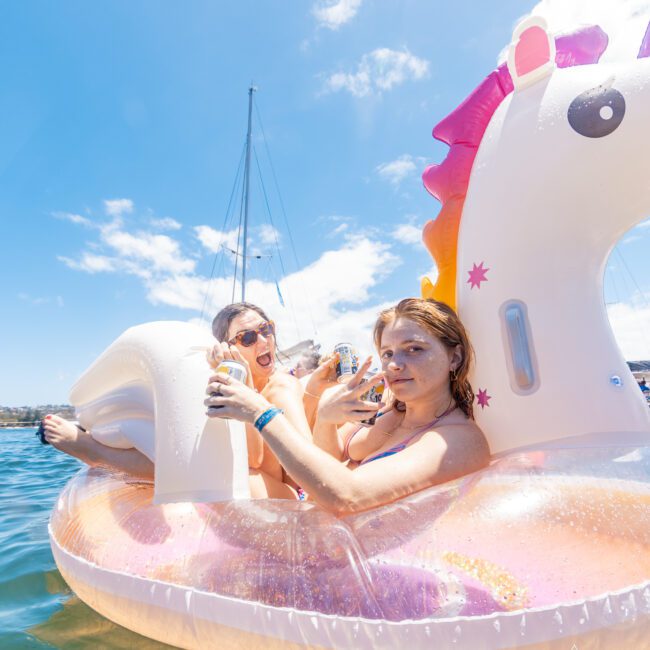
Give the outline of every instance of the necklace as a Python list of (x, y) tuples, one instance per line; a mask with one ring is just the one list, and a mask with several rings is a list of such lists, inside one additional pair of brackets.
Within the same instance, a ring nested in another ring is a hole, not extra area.
[[(420, 425), (404, 427), (406, 431), (407, 430), (424, 430), (434, 425), (440, 420), (445, 417), (450, 413), (457, 408), (457, 406), (454, 401), (453, 397), (452, 397), (445, 411), (439, 415), (436, 415), (432, 421), (421, 426)], [(402, 428), (402, 424), (390, 430), (382, 431), (383, 434), (387, 436), (392, 436), (394, 433)]]

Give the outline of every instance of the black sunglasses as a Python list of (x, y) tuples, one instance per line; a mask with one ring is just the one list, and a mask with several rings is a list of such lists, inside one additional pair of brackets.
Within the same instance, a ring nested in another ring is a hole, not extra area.
[(263, 323), (255, 330), (247, 330), (240, 332), (227, 342), (230, 344), (234, 344), (238, 343), (245, 347), (249, 347), (253, 345), (257, 342), (259, 333), (266, 338), (275, 335), (275, 324), (271, 321)]

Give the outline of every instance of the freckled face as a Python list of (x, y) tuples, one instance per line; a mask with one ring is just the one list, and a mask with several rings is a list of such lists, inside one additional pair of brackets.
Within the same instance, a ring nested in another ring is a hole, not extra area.
[(453, 350), (444, 345), (437, 337), (411, 320), (404, 318), (398, 318), (389, 323), (383, 330), (379, 352), (388, 385), (399, 401), (407, 402), (437, 394), (449, 394), (449, 373), (452, 368)]
[[(275, 368), (275, 337), (271, 335), (266, 339), (259, 331), (255, 345), (246, 347), (237, 342), (236, 347), (249, 364), (254, 378), (271, 376)], [(231, 321), (228, 331), (228, 341), (239, 333), (248, 330), (257, 330), (266, 320), (255, 311), (250, 310), (238, 315)]]

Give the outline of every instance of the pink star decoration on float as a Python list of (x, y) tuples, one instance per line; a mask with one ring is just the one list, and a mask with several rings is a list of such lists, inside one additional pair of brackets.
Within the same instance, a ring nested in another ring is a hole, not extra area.
[(492, 399), (492, 396), (488, 395), (487, 390), (479, 389), (476, 398), (478, 403), (483, 409), (487, 406), (489, 406), (489, 400)]
[(474, 262), (473, 267), (468, 273), (469, 277), (467, 281), (470, 285), (471, 290), (475, 287), (481, 289), (481, 282), (487, 282), (486, 274), (489, 269), (484, 267), (484, 263), (482, 260), (478, 265)]

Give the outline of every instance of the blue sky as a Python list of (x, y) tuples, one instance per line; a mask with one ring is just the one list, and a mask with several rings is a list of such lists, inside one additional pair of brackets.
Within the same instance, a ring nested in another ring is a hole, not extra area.
[[(44, 2), (5, 3), (0, 24), (0, 234), (2, 242), (0, 265), (4, 289), (1, 341), (0, 405), (65, 402), (72, 382), (112, 340), (132, 324), (161, 319), (198, 320), (209, 287), (208, 315), (229, 300), (233, 257), (221, 252), (216, 268), (223, 279), (208, 283), (218, 243), (233, 244), (232, 225), (226, 222), (226, 210), (245, 139), (248, 84), (253, 80), (261, 123), (255, 122), (254, 144), (277, 233), (271, 228), (254, 161), (251, 201), (251, 246), (266, 258), (251, 262), (249, 297), (264, 305), (280, 325), (281, 344), (312, 336), (327, 346), (346, 338), (369, 350), (369, 330), (378, 308), (419, 291), (419, 277), (432, 270), (432, 261), (418, 240), (421, 227), (440, 207), (422, 188), (420, 174), (427, 163), (442, 160), (446, 148), (431, 138), (431, 128), (448, 113), (493, 69), (519, 18), (533, 11), (547, 15), (552, 29), (568, 29), (579, 23), (598, 22), (616, 32), (615, 44), (637, 39), (650, 14), (649, 2), (589, 2), (504, 0), (498, 3), (377, 0), (241, 2)], [(650, 230), (647, 223), (631, 231), (620, 244), (606, 274), (606, 296), (617, 337), (627, 358), (650, 358), (648, 257)], [(296, 265), (274, 181), (274, 170), (297, 254)], [(280, 306), (274, 282), (278, 281), (287, 306)]]

